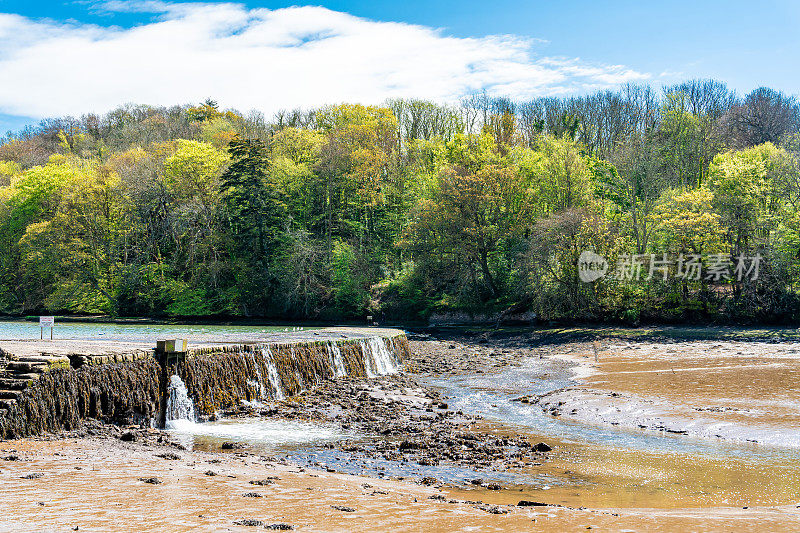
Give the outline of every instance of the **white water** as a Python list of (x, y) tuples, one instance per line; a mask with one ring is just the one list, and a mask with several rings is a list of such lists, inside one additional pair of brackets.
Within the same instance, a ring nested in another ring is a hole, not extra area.
[(165, 425), (167, 429), (174, 429), (183, 422), (195, 423), (195, 414), (192, 400), (188, 397), (188, 393), (185, 384), (178, 375), (172, 375), (170, 379), (170, 383), (168, 387), (168, 395), (166, 409)]
[(364, 357), (367, 377), (372, 378), (378, 375), (385, 375), (397, 372), (397, 367), (389, 350), (386, 344), (386, 340), (379, 337), (373, 337), (368, 339), (360, 341), (360, 343)]
[(347, 436), (337, 429), (329, 426), (304, 422), (246, 419), (244, 420), (224, 420), (206, 423), (197, 423), (186, 420), (177, 421), (170, 429), (174, 432), (182, 444), (191, 448), (209, 446), (213, 449), (217, 449), (221, 441), (232, 441), (265, 446), (269, 448), (317, 443), (331, 442)]
[(264, 347), (261, 353), (265, 361), (267, 369), (267, 377), (276, 399), (281, 400), (285, 398), (279, 374), (278, 374), (272, 354), (269, 347)]
[(333, 364), (334, 368), (334, 377), (344, 377), (347, 373), (344, 364), (339, 346), (335, 342), (331, 341), (328, 344), (329, 351), (332, 355)]

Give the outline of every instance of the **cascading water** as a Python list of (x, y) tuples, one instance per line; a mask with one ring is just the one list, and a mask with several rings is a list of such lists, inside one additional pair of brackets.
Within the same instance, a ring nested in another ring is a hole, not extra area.
[(263, 356), (267, 371), (267, 378), (273, 390), (275, 399), (280, 400), (284, 399), (285, 397), (278, 372), (271, 352), (269, 347), (264, 347), (261, 352), (262, 356)]
[(367, 377), (372, 378), (378, 375), (384, 375), (393, 373), (397, 371), (397, 367), (391, 354), (385, 343), (385, 339), (377, 337), (374, 337), (361, 341), (360, 344), (364, 358), (365, 368)]
[(171, 375), (168, 389), (165, 422), (166, 429), (176, 429), (184, 422), (195, 423), (195, 418), (194, 405), (188, 394), (187, 388), (181, 378), (177, 375)]
[(347, 373), (344, 364), (340, 348), (337, 344), (332, 341), (328, 343), (328, 350), (332, 356), (332, 359), (335, 377), (344, 377)]

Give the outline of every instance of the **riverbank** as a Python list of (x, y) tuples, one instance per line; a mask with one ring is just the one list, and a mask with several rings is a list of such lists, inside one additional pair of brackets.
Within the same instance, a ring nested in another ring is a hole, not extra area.
[(795, 531), (800, 515), (795, 506), (666, 510), (650, 509), (588, 509), (489, 504), (465, 499), (448, 491), (406, 481), (386, 480), (307, 469), (246, 452), (229, 453), (186, 451), (94, 437), (80, 440), (34, 441), (27, 440), (3, 444), (0, 450), (6, 460), (0, 463), (0, 497), (6, 504), (0, 520), (0, 530), (73, 531), (248, 531), (291, 528), (298, 531), (566, 531), (591, 530), (693, 531), (748, 530)]
[[(590, 341), (493, 332), (475, 335), (410, 336), (411, 356), (399, 375), (336, 378), (283, 400), (246, 402), (180, 431), (92, 424), (58, 438), (0, 442), (3, 455), (20, 459), (0, 463), (1, 495), (14, 508), (0, 529), (12, 530), (16, 519), (31, 530), (64, 530), (69, 517), (80, 530), (254, 530), (233, 522), (283, 523), (304, 531), (363, 531), (544, 530), (796, 530), (800, 527), (800, 467), (794, 450), (585, 423), (543, 409), (538, 396), (563, 387), (579, 390), (583, 385), (573, 380), (577, 368), (602, 372), (603, 361), (610, 365), (623, 364), (607, 353), (612, 341), (603, 341), (597, 370)], [(652, 353), (703, 352), (703, 343), (684, 346), (647, 341)], [(775, 355), (790, 350), (783, 344), (757, 345)], [(615, 391), (610, 379), (596, 379), (592, 386)], [(736, 350), (745, 352), (752, 346), (746, 342)], [(157, 485), (139, 479), (160, 478)]]

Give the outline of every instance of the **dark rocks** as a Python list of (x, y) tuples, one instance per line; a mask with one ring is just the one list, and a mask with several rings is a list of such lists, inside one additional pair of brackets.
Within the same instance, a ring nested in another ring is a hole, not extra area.
[(178, 460), (181, 458), (179, 455), (172, 452), (165, 452), (163, 453), (158, 454), (155, 456), (166, 460)]
[(36, 473), (32, 473), (22, 476), (20, 476), (20, 479), (26, 479), (30, 480), (37, 479), (44, 477), (44, 474), (39, 472), (34, 472)]
[(520, 500), (517, 505), (517, 506), (524, 507), (539, 507), (548, 506), (548, 504), (539, 502), (524, 500)]
[(222, 443), (221, 448), (221, 449), (226, 450), (238, 449), (242, 449), (246, 447), (245, 444), (237, 442), (231, 442), (227, 441)]
[(431, 477), (423, 477), (421, 481), (422, 484), (428, 486), (437, 484), (439, 482), (437, 478)]
[(137, 435), (131, 431), (127, 431), (127, 432), (122, 433), (119, 437), (120, 440), (124, 442), (133, 442), (137, 440)]
[(261, 498), (262, 496), (260, 493), (254, 492), (243, 493), (243, 497), (254, 498)]
[(547, 444), (543, 442), (539, 442), (534, 446), (534, 450), (538, 452), (548, 452), (552, 450), (552, 447)]
[(355, 509), (351, 507), (336, 505), (331, 505), (332, 508), (339, 511), (351, 513), (349, 512), (355, 512)]
[(256, 527), (265, 525), (263, 521), (254, 519), (240, 519), (233, 522), (235, 525)]
[(157, 477), (150, 477), (148, 478), (138, 478), (138, 480), (143, 482), (146, 483), (155, 485), (163, 483), (163, 481)]
[(264, 526), (264, 529), (271, 530), (291, 530), (295, 529), (291, 525), (283, 523), (274, 523), (276, 524), (272, 524)]
[(217, 473), (211, 470), (208, 470), (204, 472), (204, 476), (205, 475), (210, 477), (217, 476)]
[(21, 460), (19, 456), (15, 454), (13, 454), (3, 457), (3, 460), (6, 461), (19, 461)]
[(269, 477), (264, 479), (258, 480), (252, 480), (248, 482), (252, 485), (260, 486), (264, 486), (274, 484), (274, 480), (279, 478), (275, 478)]

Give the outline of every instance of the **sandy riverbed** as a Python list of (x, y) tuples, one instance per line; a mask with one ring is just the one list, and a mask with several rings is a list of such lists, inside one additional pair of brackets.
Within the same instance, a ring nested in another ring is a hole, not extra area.
[[(571, 372), (564, 359), (580, 363), (581, 382), (570, 387), (576, 398), (603, 397), (603, 408), (616, 408), (633, 396), (666, 405), (725, 407), (736, 388), (723, 378), (728, 375), (744, 384), (762, 379), (745, 397), (769, 405), (795, 393), (791, 380), (780, 380), (770, 364), (794, 364), (794, 347), (786, 344), (688, 342), (684, 345), (637, 342), (604, 342), (597, 366), (587, 342), (534, 343), (524, 336), (502, 339), (472, 336), (413, 341), (414, 355), (404, 376), (330, 382), (297, 398), (267, 406), (246, 406), (225, 416), (236, 418), (257, 415), (259, 420), (332, 424), (360, 438), (332, 440), (330, 453), (341, 453), (341, 465), (326, 455), (327, 466), (281, 450), (263, 451), (257, 445), (224, 452), (216, 440), (199, 441), (192, 451), (177, 448), (175, 435), (139, 429), (136, 443), (118, 440), (124, 430), (81, 431), (58, 439), (0, 442), (0, 459), (0, 471), (1, 531), (180, 531), (255, 531), (272, 524), (287, 524), (300, 531), (575, 531), (588, 529), (614, 531), (797, 531), (800, 527), (800, 463), (790, 447), (766, 454), (762, 445), (732, 443), (733, 449), (710, 453), (721, 439), (700, 439), (708, 444), (660, 448), (658, 439), (652, 449), (585, 437), (612, 423), (603, 419), (572, 422), (572, 408), (552, 420), (566, 428), (579, 428), (579, 432), (540, 432), (513, 419), (482, 417), (454, 406), (446, 388), (427, 386), (430, 380), (463, 378), (475, 385), (478, 397), (494, 387), (507, 388), (487, 401), (503, 403), (520, 387), (553, 373)], [(452, 467), (473, 468), (483, 483), (443, 481)], [(709, 413), (724, 422), (743, 416), (739, 410), (688, 411), (690, 415)], [(548, 416), (534, 403), (508, 402), (517, 412)], [(765, 426), (777, 421), (777, 432), (792, 425), (773, 413), (760, 419)], [(692, 437), (672, 433), (663, 444), (692, 442)], [(389, 463), (403, 467), (402, 480), (382, 469)], [(496, 456), (500, 440), (509, 444), (514, 456)], [(544, 440), (554, 449), (540, 453), (531, 445)], [(528, 476), (537, 482), (514, 482), (510, 475)], [(697, 375), (691, 383), (670, 376)], [(549, 505), (519, 507), (521, 500)], [(775, 395), (757, 393), (774, 384)], [(527, 360), (532, 374), (516, 368)], [(239, 525), (243, 519), (262, 523), (257, 526)], [(163, 482), (154, 485), (140, 480), (153, 477)], [(631, 434), (653, 432), (631, 426)], [(249, 484), (267, 478), (266, 485)]]

